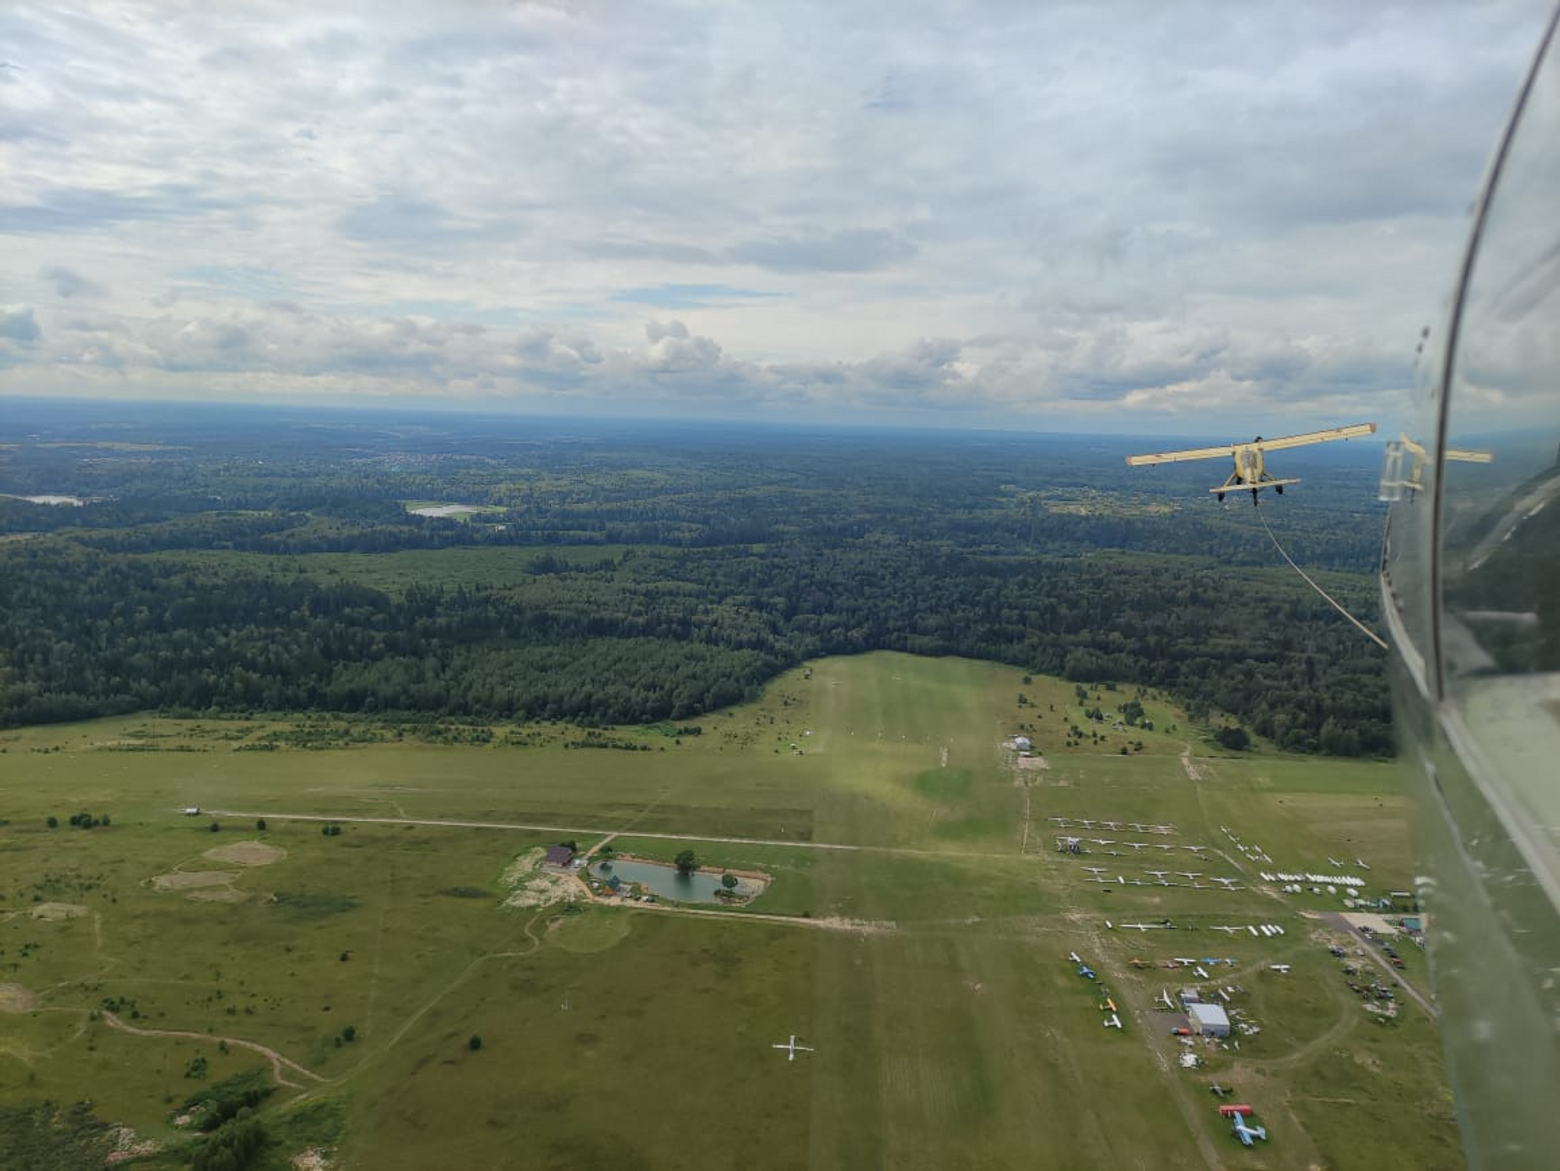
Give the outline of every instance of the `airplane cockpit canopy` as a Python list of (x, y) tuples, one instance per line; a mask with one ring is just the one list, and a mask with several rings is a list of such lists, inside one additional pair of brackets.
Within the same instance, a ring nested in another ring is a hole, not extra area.
[(1400, 745), (1418, 813), (1426, 911), (1443, 919), (1431, 933), (1442, 1022), (1467, 1145), (1476, 1165), (1502, 1165), (1507, 1147), (1536, 1153), (1529, 1139), (1553, 1128), (1551, 1099), (1560, 1073), (1560, 52), (1553, 23), (1492, 163), (1444, 330), (1424, 335), (1411, 423), (1386, 449), (1380, 495), (1391, 503), (1383, 559), (1383, 609), (1399, 664), (1395, 681)]

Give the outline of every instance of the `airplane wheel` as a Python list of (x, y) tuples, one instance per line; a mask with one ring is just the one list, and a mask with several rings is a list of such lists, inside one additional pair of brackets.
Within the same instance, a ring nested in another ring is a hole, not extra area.
[(1276, 485), (1275, 488), (1276, 493), (1281, 496), (1283, 493), (1283, 485)]
[(1224, 500), (1224, 494), (1219, 492), (1216, 496), (1216, 501), (1222, 503)]

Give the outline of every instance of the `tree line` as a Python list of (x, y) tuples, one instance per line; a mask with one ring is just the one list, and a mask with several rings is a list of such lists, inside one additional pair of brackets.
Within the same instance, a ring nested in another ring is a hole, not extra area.
[[(359, 583), (255, 572), (243, 565), (114, 554), (59, 537), (0, 545), (0, 725), (43, 723), (149, 709), (188, 712), (315, 711), (564, 720), (603, 724), (681, 720), (752, 697), (775, 673), (814, 656), (884, 650), (983, 658), (1088, 683), (1110, 681), (1160, 688), (1181, 697), (1195, 717), (1226, 711), (1287, 749), (1345, 755), (1388, 754), (1392, 744), (1381, 654), (1283, 571), (1245, 571), (1236, 590), (1224, 570), (1196, 559), (1101, 554), (1082, 556), (977, 555), (930, 543), (872, 535), (845, 543), (802, 538), (758, 547), (639, 550), (577, 574), (562, 587), (542, 577), (500, 586), (415, 584), (397, 595)], [(1332, 587), (1363, 612), (1373, 608), (1367, 579), (1339, 575)]]

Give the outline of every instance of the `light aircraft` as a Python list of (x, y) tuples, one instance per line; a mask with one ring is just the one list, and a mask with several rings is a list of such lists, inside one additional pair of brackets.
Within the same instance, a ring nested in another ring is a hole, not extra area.
[(1250, 490), (1255, 506), (1260, 489), (1271, 487), (1281, 496), (1285, 485), (1298, 483), (1298, 479), (1276, 479), (1264, 468), (1264, 452), (1373, 434), (1376, 429), (1374, 423), (1365, 423), (1267, 440), (1258, 437), (1249, 443), (1130, 456), (1125, 459), (1129, 466), (1140, 466), (1229, 456), (1233, 458), (1234, 470), (1222, 485), (1210, 490), (1220, 502), (1230, 490)]
[(1189, 879), (1194, 879), (1201, 876), (1201, 872), (1175, 872)]
[(1206, 970), (1199, 965), (1194, 967), (1193, 970), (1200, 978), (1205, 980), (1210, 978)]
[(1269, 967), (1276, 972), (1283, 974), (1287, 974), (1290, 970), (1290, 965), (1286, 964), (1273, 964)]
[(1210, 929), (1221, 931), (1231, 934), (1237, 934), (1245, 928), (1240, 926), (1220, 925), (1211, 925)]
[(1341, 869), (1346, 865), (1341, 861), (1333, 858), (1329, 856), (1328, 859), (1329, 863), (1336, 868)]
[(1113, 1013), (1110, 1018), (1103, 1022), (1105, 1027), (1114, 1027), (1119, 1030), (1123, 1028), (1119, 1018), (1119, 1014)]
[(1356, 863), (1359, 867), (1367, 871), (1371, 868), (1359, 858), (1357, 858)]
[(1107, 820), (1100, 823), (1104, 828), (1114, 831), (1120, 829), (1120, 823)]
[(1106, 845), (1115, 844), (1115, 839), (1099, 839), (1091, 838), (1086, 840), (1088, 840), (1094, 844), (1102, 846)]
[(1131, 848), (1138, 850), (1147, 847), (1148, 843), (1144, 842), (1124, 842), (1123, 844)]
[(1182, 848), (1195, 853), (1205, 852), (1208, 848), (1208, 847), (1200, 845), (1184, 845)]
[(1147, 870), (1146, 873), (1157, 878), (1164, 878), (1169, 872), (1161, 870)]
[(1096, 976), (1094, 971), (1085, 964), (1079, 963), (1078, 976), (1091, 980), (1095, 980)]
[(1096, 822), (1088, 819), (1077, 819), (1077, 824), (1087, 829), (1091, 829), (1095, 826)]
[(1224, 885), (1228, 889), (1237, 889), (1234, 879), (1221, 877), (1213, 877), (1210, 881)]
[(1069, 959), (1073, 962), (1078, 963), (1082, 962), (1080, 958), (1075, 951), (1069, 953)]
[(1237, 1136), (1244, 1146), (1253, 1146), (1253, 1139), (1267, 1140), (1265, 1128), (1261, 1126), (1247, 1126), (1244, 1119), (1240, 1113), (1232, 1112), (1230, 1116), (1232, 1127), (1232, 1133)]
[(796, 1035), (792, 1034), (788, 1043), (775, 1043), (771, 1048), (788, 1051), (788, 1061), (794, 1061), (797, 1052), (813, 1052), (812, 1047), (798, 1044)]
[(1120, 925), (1124, 929), (1136, 929), (1142, 931), (1146, 931), (1152, 929), (1160, 929), (1160, 926), (1156, 924), (1134, 923), (1124, 923)]
[(1164, 1004), (1167, 1009), (1174, 1009), (1174, 1004), (1166, 989), (1162, 988), (1159, 1000)]
[(1102, 1007), (1102, 1011), (1109, 1011), (1115, 1014), (1118, 1010), (1112, 998), (1107, 997)]
[(1224, 1087), (1216, 1082), (1210, 1084), (1209, 1088), (1211, 1092), (1220, 1097), (1227, 1096), (1233, 1092), (1230, 1088)]
[(1086, 866), (1082, 869), (1091, 873), (1098, 874), (1102, 874), (1105, 872), (1105, 868), (1099, 867)]
[(1149, 962), (1141, 959), (1133, 958), (1128, 960), (1132, 967), (1136, 969), (1144, 969), (1152, 966)]

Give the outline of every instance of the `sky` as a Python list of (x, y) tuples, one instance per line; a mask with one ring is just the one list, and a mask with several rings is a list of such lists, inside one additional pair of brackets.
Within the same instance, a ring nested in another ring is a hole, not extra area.
[(1228, 3), (852, 0), (275, 3), (193, 0), (22, 3), (0, 7), (0, 396), (348, 402), (617, 417), (657, 416), (1197, 435), (1394, 420), (1404, 412), (1420, 328), (1440, 321), (1482, 172), (1548, 15), (1548, 0)]

